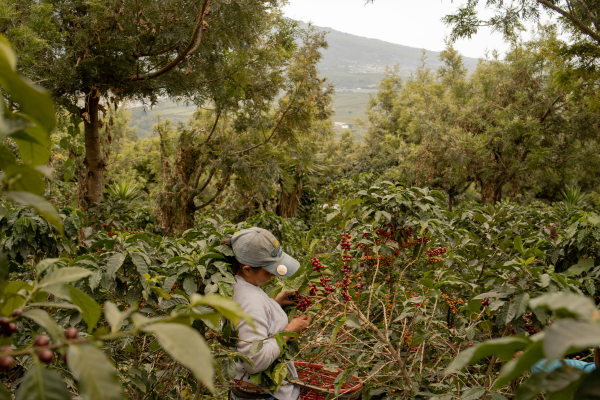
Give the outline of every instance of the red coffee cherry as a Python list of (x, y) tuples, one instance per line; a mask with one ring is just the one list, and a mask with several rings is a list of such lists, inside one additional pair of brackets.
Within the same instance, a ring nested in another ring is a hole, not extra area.
[(10, 323), (10, 319), (7, 317), (0, 317), (0, 328), (6, 327)]
[(15, 309), (12, 314), (13, 317), (18, 317), (22, 315), (23, 314), (23, 310), (21, 309)]
[(0, 348), (0, 353), (3, 353), (12, 351), (12, 350), (11, 346), (3, 346), (1, 347)]
[(43, 335), (38, 335), (40, 336), (37, 336), (34, 342), (34, 345), (38, 347), (41, 347), (49, 345), (50, 341), (50, 340), (47, 336)]
[(14, 365), (14, 361), (13, 357), (9, 356), (2, 356), (4, 357), (0, 357), (0, 370), (9, 370)]
[(16, 332), (17, 332), (18, 328), (16, 324), (14, 323), (9, 323), (6, 329), (7, 335), (8, 337)]
[(47, 364), (48, 364), (52, 361), (54, 357), (54, 353), (51, 350), (47, 349), (42, 349), (38, 354), (39, 359), (43, 362)]
[(76, 339), (78, 335), (78, 331), (77, 329), (73, 327), (69, 327), (66, 331), (66, 335), (67, 339)]

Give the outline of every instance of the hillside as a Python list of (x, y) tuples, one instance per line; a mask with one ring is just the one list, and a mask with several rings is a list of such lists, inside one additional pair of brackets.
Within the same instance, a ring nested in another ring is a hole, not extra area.
[[(379, 81), (383, 78), (386, 66), (398, 63), (400, 67), (401, 75), (407, 77), (422, 64), (423, 50), (416, 48), (358, 36), (341, 32), (330, 28), (314, 27), (318, 30), (327, 32), (327, 40), (329, 44), (329, 48), (323, 51), (323, 59), (319, 66), (322, 75), (328, 78), (336, 87), (336, 93), (334, 97), (335, 121), (353, 124), (355, 119), (364, 117), (364, 111), (369, 98), (369, 92), (375, 92)], [(170, 119), (174, 122), (185, 122), (193, 113), (196, 106), (188, 106), (170, 101), (164, 101), (150, 110), (142, 107), (133, 107), (131, 127), (135, 127), (139, 137), (148, 137), (153, 125), (156, 121), (156, 117), (160, 115), (162, 119)], [(435, 69), (440, 65), (438, 52), (425, 51), (426, 67)], [(465, 57), (464, 62), (468, 70), (474, 70), (477, 64), (477, 59)], [(363, 133), (354, 126), (350, 128), (359, 136)]]
[[(323, 52), (323, 59), (320, 66), (323, 75), (329, 77), (340, 88), (356, 88), (375, 87), (383, 75), (386, 66), (399, 63), (402, 76), (409, 76), (422, 62), (423, 49), (416, 48), (358, 36), (341, 32), (330, 28), (314, 27), (318, 30), (327, 32), (327, 40), (329, 44), (329, 48)], [(425, 50), (426, 67), (435, 69), (440, 65), (439, 52)], [(474, 70), (477, 64), (477, 59), (465, 57), (464, 62), (466, 67), (470, 70)]]

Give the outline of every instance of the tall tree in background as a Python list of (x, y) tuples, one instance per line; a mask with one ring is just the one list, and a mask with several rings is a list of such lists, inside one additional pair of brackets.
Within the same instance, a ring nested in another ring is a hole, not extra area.
[[(285, 41), (290, 46), (281, 46), (275, 24), (261, 31), (261, 45), (246, 50), (248, 58), (261, 61), (249, 64), (239, 76), (246, 78), (232, 90), (228, 97), (216, 98), (209, 105), (211, 110), (200, 110), (187, 124), (176, 127), (176, 133), (172, 134), (167, 124), (158, 124), (154, 127), (161, 139), (161, 149), (163, 164), (163, 188), (157, 195), (160, 211), (161, 224), (168, 232), (185, 230), (193, 227), (195, 211), (212, 205), (223, 196), (228, 186), (233, 182), (237, 192), (244, 193), (255, 192), (267, 197), (279, 180), (282, 173), (280, 166), (286, 162), (286, 154), (290, 146), (294, 146), (313, 131), (313, 127), (319, 120), (327, 120), (331, 114), (331, 89), (318, 76), (317, 65), (321, 57), (320, 50), (327, 46), (323, 34), (312, 30), (304, 31), (297, 28), (289, 31), (290, 39)], [(174, 137), (177, 143), (176, 154), (168, 154), (168, 137)], [(295, 46), (296, 38), (302, 45)]]
[[(22, 73), (46, 87), (58, 103), (83, 119), (85, 130), (85, 200), (91, 204), (101, 201), (103, 190), (103, 177), (107, 156), (103, 153), (99, 129), (106, 123), (99, 113), (104, 113), (107, 103), (117, 104), (126, 100), (138, 100), (156, 102), (159, 96), (183, 98), (201, 105), (210, 101), (225, 105), (245, 77), (243, 72), (248, 66), (262, 62), (258, 53), (252, 58), (246, 57), (247, 49), (257, 46), (264, 36), (265, 27), (272, 28), (276, 46), (293, 46), (289, 35), (290, 25), (281, 17), (279, 1), (225, 0), (50, 0), (42, 2), (34, 0), (0, 0), (3, 17), (0, 23), (0, 32), (6, 34), (20, 51), (19, 68)], [(274, 73), (266, 68), (265, 74)]]

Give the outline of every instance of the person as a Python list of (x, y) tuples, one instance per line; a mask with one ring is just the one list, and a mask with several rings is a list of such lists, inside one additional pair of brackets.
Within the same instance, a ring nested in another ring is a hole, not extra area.
[[(260, 288), (273, 277), (286, 278), (295, 274), (300, 266), (299, 262), (284, 252), (278, 240), (266, 229), (254, 227), (236, 232), (231, 239), (222, 242), (232, 248), (235, 257), (230, 259), (235, 275), (236, 282), (233, 286), (234, 293), (233, 300), (240, 304), (243, 310), (253, 318), (255, 328), (241, 320), (236, 327), (239, 341), (237, 351), (252, 359), (254, 366), (241, 362), (237, 362), (236, 385), (229, 393), (229, 399), (235, 400), (244, 399), (263, 399), (296, 400), (300, 394), (300, 388), (295, 385), (284, 383), (278, 391), (273, 393), (254, 384), (249, 380), (249, 375), (258, 373), (268, 368), (281, 354), (275, 339), (268, 339), (280, 331), (291, 331), (300, 333), (307, 329), (312, 319), (307, 316), (300, 316), (289, 321), (282, 307), (296, 305), (291, 296), (295, 293), (292, 289), (284, 291), (272, 299)], [(249, 352), (252, 342), (263, 339), (263, 345), (259, 352), (253, 355)], [(288, 363), (288, 377), (298, 377), (293, 361)]]
[(581, 370), (589, 374), (590, 373), (596, 370), (596, 369), (600, 364), (600, 348), (594, 348), (594, 362), (587, 362), (580, 360), (569, 359), (549, 361), (545, 359), (540, 360), (531, 367), (531, 373), (545, 372), (549, 372), (559, 368), (564, 365), (576, 368)]

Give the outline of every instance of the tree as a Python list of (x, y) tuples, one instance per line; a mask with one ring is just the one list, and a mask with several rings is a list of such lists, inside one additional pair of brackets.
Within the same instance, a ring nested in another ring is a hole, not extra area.
[[(447, 16), (442, 20), (452, 27), (451, 39), (470, 38), (476, 33), (480, 27), (486, 26), (503, 33), (506, 38), (513, 37), (524, 28), (521, 22), (530, 22), (539, 23), (543, 11), (551, 15), (557, 16), (564, 28), (576, 39), (585, 41), (596, 47), (600, 44), (600, 9), (597, 2), (592, 0), (521, 0), (510, 2), (505, 2), (501, 0), (487, 0), (484, 7), (494, 9), (494, 15), (488, 19), (480, 19), (477, 10), (480, 0), (470, 0), (465, 4), (460, 6), (455, 14)], [(580, 42), (574, 46), (582, 44)]]
[[(514, 199), (521, 194), (530, 193), (553, 200), (559, 196), (561, 188), (574, 182), (585, 184), (593, 182), (594, 164), (584, 160), (597, 157), (590, 153), (599, 137), (593, 90), (579, 90), (578, 100), (565, 96), (563, 86), (555, 81), (555, 73), (565, 66), (558, 57), (548, 59), (547, 54), (556, 42), (556, 30), (545, 26), (536, 39), (526, 43), (514, 45), (504, 61), (496, 58), (481, 61), (476, 71), (467, 77), (460, 55), (449, 45), (439, 58), (443, 63), (436, 73), (422, 67), (396, 90), (390, 84), (399, 78), (391, 70), (382, 81), (379, 92), (368, 105), (369, 130), (367, 144), (368, 154), (379, 161), (378, 170), (384, 171), (384, 177), (443, 190), (448, 194), (448, 205), (451, 210), (455, 198), (475, 183), (484, 202), (495, 203), (507, 195)], [(374, 162), (364, 168), (373, 168)]]
[[(211, 110), (199, 110), (189, 124), (175, 127), (176, 133), (171, 133), (168, 124), (158, 124), (154, 127), (161, 139), (163, 186), (157, 197), (162, 225), (168, 232), (185, 230), (193, 226), (195, 212), (211, 205), (224, 195), (231, 182), (239, 193), (267, 193), (273, 191), (273, 185), (279, 182), (286, 146), (293, 145), (311, 132), (314, 124), (320, 120), (326, 120), (331, 113), (331, 89), (318, 76), (317, 64), (321, 57), (319, 50), (326, 45), (323, 34), (310, 30), (297, 37), (303, 40), (302, 46), (282, 49), (269, 43), (271, 33), (268, 29), (264, 34), (267, 49), (254, 49), (262, 58), (261, 63), (245, 70), (247, 85), (238, 87), (239, 93), (232, 93), (228, 99), (216, 99), (211, 105)], [(176, 155), (169, 154), (167, 137), (176, 138)], [(247, 200), (254, 197), (243, 195)]]
[[(151, 0), (61, 1), (3, 0), (1, 4), (6, 16), (0, 24), (0, 30), (14, 41), (19, 50), (19, 68), (26, 76), (44, 85), (59, 104), (83, 119), (85, 139), (85, 198), (88, 203), (96, 203), (102, 199), (104, 170), (108, 161), (102, 151), (101, 129), (106, 123), (106, 109), (110, 103), (116, 107), (125, 100), (139, 100), (154, 103), (162, 96), (181, 98), (203, 105), (209, 101), (228, 105), (241, 84), (248, 84), (246, 70), (263, 62), (259, 51), (249, 57), (251, 50), (265, 44), (265, 30), (269, 28), (269, 48), (262, 46), (262, 52), (293, 47), (293, 24), (282, 19), (279, 1), (166, 0), (158, 2)], [(263, 75), (278, 73), (266, 67)]]

